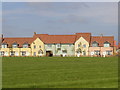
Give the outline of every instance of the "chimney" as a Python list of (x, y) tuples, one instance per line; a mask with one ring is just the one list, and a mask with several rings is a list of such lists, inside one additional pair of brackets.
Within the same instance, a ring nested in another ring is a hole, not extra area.
[(36, 33), (37, 32), (34, 32), (34, 36)]
[(103, 37), (103, 34), (100, 34), (101, 38)]

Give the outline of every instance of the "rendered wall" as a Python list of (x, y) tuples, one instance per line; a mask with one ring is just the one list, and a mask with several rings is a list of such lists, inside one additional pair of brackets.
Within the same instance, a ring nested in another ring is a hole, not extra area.
[[(76, 52), (79, 47), (78, 48), (78, 44), (80, 44), (81, 42), (82, 48), (81, 46), (82, 51), (82, 55), (83, 55), (83, 51), (87, 52), (86, 53), (87, 56), (88, 54), (89, 42), (88, 42), (82, 37), (80, 37), (75, 43), (75, 57), (77, 54), (77, 52)], [(86, 47), (84, 48), (83, 46), (85, 43)]]

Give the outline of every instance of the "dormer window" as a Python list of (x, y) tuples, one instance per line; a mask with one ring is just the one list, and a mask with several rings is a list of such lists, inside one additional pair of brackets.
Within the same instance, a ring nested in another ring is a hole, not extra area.
[(92, 44), (92, 47), (98, 47), (98, 44), (95, 40)]
[(7, 43), (4, 43), (0, 46), (3, 48), (7, 48)]
[(12, 48), (17, 48), (18, 46), (18, 44), (17, 43), (13, 43), (12, 46)]
[(104, 41), (104, 47), (110, 47), (110, 43), (106, 41), (105, 43)]
[(28, 43), (24, 43), (23, 46), (23, 48), (28, 48)]

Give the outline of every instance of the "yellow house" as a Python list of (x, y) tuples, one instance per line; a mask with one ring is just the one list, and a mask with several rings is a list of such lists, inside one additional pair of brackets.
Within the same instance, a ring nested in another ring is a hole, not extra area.
[(45, 54), (45, 48), (44, 43), (39, 39), (41, 38), (37, 38), (32, 42), (31, 47), (31, 52), (32, 56), (44, 56)]
[(80, 55), (84, 56), (87, 56), (88, 54), (89, 42), (87, 41), (82, 37), (80, 37), (75, 43), (75, 56), (82, 56)]
[(2, 41), (0, 49), (0, 56), (43, 56), (44, 54), (44, 43), (38, 38), (2, 38)]

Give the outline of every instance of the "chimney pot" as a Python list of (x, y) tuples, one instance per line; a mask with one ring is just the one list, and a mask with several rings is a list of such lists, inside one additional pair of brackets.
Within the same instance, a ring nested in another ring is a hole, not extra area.
[(103, 37), (103, 34), (100, 34), (101, 37)]

